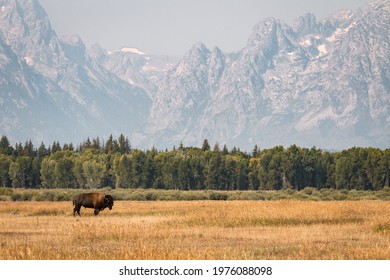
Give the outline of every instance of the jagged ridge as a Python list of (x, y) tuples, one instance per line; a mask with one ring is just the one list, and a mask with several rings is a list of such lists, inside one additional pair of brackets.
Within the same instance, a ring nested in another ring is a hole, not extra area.
[(34, 142), (59, 140), (79, 142), (88, 136), (126, 133), (136, 147), (171, 147), (180, 143), (199, 146), (206, 137), (212, 143), (235, 145), (250, 150), (255, 144), (265, 147), (279, 144), (340, 149), (355, 145), (387, 148), (390, 143), (390, 91), (389, 0), (371, 2), (354, 12), (342, 11), (319, 21), (312, 13), (299, 18), (293, 28), (274, 18), (264, 19), (255, 26), (246, 46), (237, 53), (225, 53), (217, 48), (210, 50), (199, 41), (182, 59), (150, 56), (134, 48), (127, 47), (117, 51), (104, 50), (97, 45), (88, 50), (78, 36), (59, 37), (51, 27), (46, 13), (36, 0), (1, 0), (0, 37), (0, 132), (16, 142), (31, 138)]

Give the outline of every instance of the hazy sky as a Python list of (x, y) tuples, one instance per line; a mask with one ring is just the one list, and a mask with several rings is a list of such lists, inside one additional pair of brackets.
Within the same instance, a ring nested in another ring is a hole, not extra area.
[(308, 12), (314, 13), (319, 20), (341, 9), (350, 9), (354, 10), (370, 0), (65, 0), (38, 0), (48, 14), (53, 27), (59, 35), (79, 34), (88, 47), (97, 42), (103, 47), (109, 49), (118, 49), (124, 46), (136, 47), (148, 54), (158, 54), (181, 55), (188, 51), (196, 41), (202, 41), (208, 48), (219, 47), (225, 52), (230, 52), (240, 50), (245, 46), (255, 24), (266, 17), (274, 17), (282, 20), (291, 25), (296, 18)]

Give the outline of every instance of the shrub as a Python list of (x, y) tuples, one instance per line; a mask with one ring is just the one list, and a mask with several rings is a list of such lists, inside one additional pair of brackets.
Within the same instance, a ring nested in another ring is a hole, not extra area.
[(377, 196), (379, 199), (386, 200), (390, 200), (390, 187), (385, 186), (382, 190), (378, 191)]
[(149, 193), (146, 193), (145, 198), (147, 201), (156, 201), (157, 199), (157, 195), (151, 192), (147, 192)]
[[(350, 190), (340, 190), (324, 188), (318, 190), (311, 187), (307, 187), (299, 191), (292, 189), (286, 189), (278, 191), (267, 191), (263, 190), (255, 191), (224, 191), (202, 190), (191, 190), (187, 191), (179, 190), (143, 189), (106, 189), (104, 193), (113, 195), (114, 200), (154, 201), (160, 200), (167, 201), (213, 200), (295, 200), (313, 200), (317, 201), (344, 200), (390, 200), (390, 188), (386, 187), (381, 190), (377, 191), (358, 190), (354, 189)], [(0, 188), (0, 200), (23, 201), (71, 201), (75, 195), (86, 192), (102, 191), (102, 189), (91, 189), (87, 191), (79, 189), (14, 189), (4, 190)], [(8, 195), (2, 195), (1, 193), (8, 193)]]
[(312, 187), (306, 187), (300, 192), (302, 192), (308, 195), (312, 195), (318, 192), (318, 190), (316, 188)]
[(46, 201), (54, 201), (54, 195), (52, 191), (47, 191), (43, 193), (43, 200)]
[(210, 200), (226, 200), (228, 199), (228, 195), (223, 193), (213, 192), (211, 194), (210, 192), (209, 199)]
[(22, 200), (25, 201), (32, 201), (34, 196), (34, 193), (30, 192), (24, 192), (26, 193), (22, 193)]
[(19, 193), (13, 193), (11, 196), (11, 200), (14, 201), (21, 201), (22, 199), (22, 195)]
[(2, 195), (9, 196), (13, 194), (13, 189), (11, 188), (7, 188), (1, 187), (0, 190), (0, 196)]

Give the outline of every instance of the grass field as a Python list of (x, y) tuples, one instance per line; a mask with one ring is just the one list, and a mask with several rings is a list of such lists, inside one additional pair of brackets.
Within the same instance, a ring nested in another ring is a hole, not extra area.
[(81, 208), (82, 217), (72, 217), (72, 202), (23, 201), (0, 201), (0, 259), (136, 259), (140, 260), (163, 259), (219, 259), (332, 259), (390, 259), (390, 201), (295, 201), (291, 200), (269, 201), (206, 201), (116, 201), (112, 211), (105, 210), (95, 217), (92, 209)]

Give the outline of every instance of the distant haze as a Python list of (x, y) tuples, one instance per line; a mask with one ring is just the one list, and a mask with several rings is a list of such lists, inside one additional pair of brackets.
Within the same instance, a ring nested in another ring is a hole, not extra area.
[(267, 17), (274, 17), (282, 20), (291, 25), (296, 18), (309, 12), (315, 14), (317, 19), (321, 19), (341, 9), (349, 9), (354, 10), (359, 6), (370, 1), (364, 0), (252, 0), (167, 0), (162, 1), (154, 0), (66, 0), (38, 0), (48, 13), (53, 28), (60, 35), (78, 34), (88, 47), (95, 43), (99, 43), (102, 47), (110, 49), (118, 49), (125, 46), (137, 48), (146, 53), (153, 54), (182, 55), (197, 41), (202, 41), (210, 48), (217, 46), (226, 52), (238, 51), (244, 47), (254, 25), (261, 20)]

